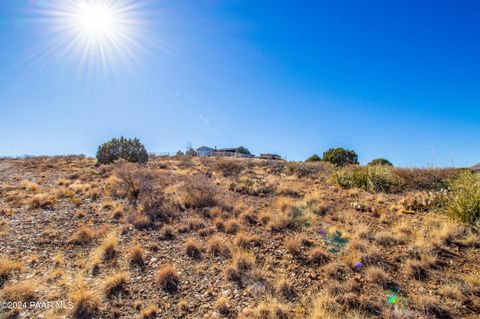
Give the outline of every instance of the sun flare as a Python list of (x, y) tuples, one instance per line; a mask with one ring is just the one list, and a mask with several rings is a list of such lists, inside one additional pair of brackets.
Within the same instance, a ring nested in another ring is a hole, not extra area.
[(134, 64), (140, 64), (141, 59), (139, 54), (146, 51), (145, 46), (147, 38), (150, 44), (155, 40), (146, 32), (146, 10), (145, 2), (140, 0), (52, 0), (49, 5), (40, 12), (41, 20), (50, 36), (45, 43), (45, 54), (57, 55), (66, 64), (77, 66), (83, 75), (99, 74), (99, 69), (103, 75), (107, 72), (115, 72), (116, 77), (121, 70), (129, 69)]
[(115, 31), (120, 27), (121, 23), (114, 9), (111, 8), (107, 3), (103, 2), (85, 3), (80, 4), (74, 18), (79, 32), (83, 32), (89, 36), (101, 38), (104, 37), (108, 38), (115, 34)]

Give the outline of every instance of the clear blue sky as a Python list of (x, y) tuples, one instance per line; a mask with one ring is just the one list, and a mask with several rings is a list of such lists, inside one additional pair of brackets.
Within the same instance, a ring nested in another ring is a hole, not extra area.
[(59, 0), (0, 0), (0, 155), (85, 153), (93, 156), (98, 144), (114, 136), (139, 137), (151, 152), (184, 150), (188, 140), (195, 146), (205, 145), (223, 147), (246, 145), (253, 153), (268, 152), (278, 153), (292, 160), (302, 160), (314, 153), (321, 153), (327, 148), (339, 146), (354, 149), (363, 164), (376, 157), (386, 157), (398, 166), (428, 166), (433, 161), (438, 166), (468, 166), (480, 161), (480, 1), (346, 0), (327, 1), (235, 0), (152, 0), (138, 10), (135, 17), (141, 24), (137, 39), (143, 48), (121, 63), (107, 59), (108, 70), (97, 64), (88, 65), (79, 55), (66, 56), (52, 31), (46, 14)]

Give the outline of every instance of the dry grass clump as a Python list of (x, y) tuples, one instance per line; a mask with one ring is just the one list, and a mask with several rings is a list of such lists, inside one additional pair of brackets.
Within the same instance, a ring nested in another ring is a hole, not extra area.
[(161, 238), (165, 240), (171, 240), (175, 238), (176, 237), (175, 233), (175, 229), (171, 226), (170, 225), (166, 225), (162, 228), (161, 233)]
[(388, 231), (382, 231), (378, 233), (377, 233), (374, 238), (375, 238), (376, 242), (385, 247), (388, 247), (403, 243), (403, 240), (398, 237), (397, 234), (392, 234), (392, 232)]
[(231, 220), (226, 221), (224, 225), (224, 231), (229, 234), (235, 234), (240, 230), (240, 226), (238, 222), (234, 219), (229, 219)]
[(68, 243), (78, 245), (86, 244), (91, 242), (95, 237), (95, 231), (91, 228), (88, 226), (84, 225), (80, 225), (79, 229), (69, 238)]
[(320, 247), (316, 247), (316, 248), (311, 249), (309, 253), (309, 261), (313, 264), (317, 265), (321, 265), (325, 264), (329, 262), (331, 258), (330, 258), (329, 254), (326, 253), (324, 249)]
[(287, 319), (294, 318), (290, 313), (289, 309), (286, 306), (271, 298), (262, 302), (256, 307), (254, 308), (247, 309), (243, 312), (239, 318), (245, 319), (249, 318), (256, 319)]
[(222, 216), (224, 212), (222, 208), (218, 206), (216, 206), (211, 208), (210, 208), (208, 212), (208, 217), (214, 220)]
[(89, 290), (83, 283), (77, 285), (71, 292), (69, 296), (73, 304), (71, 311), (73, 318), (80, 319), (93, 317), (97, 315), (100, 311), (101, 301), (97, 293), (92, 290)]
[(450, 180), (457, 178), (460, 174), (462, 170), (454, 169), (417, 169), (397, 168), (393, 168), (394, 174), (400, 178), (402, 186), (406, 191), (431, 190), (441, 190), (447, 188)]
[(309, 163), (295, 162), (289, 162), (285, 167), (286, 173), (290, 175), (295, 175), (298, 177), (313, 177), (322, 176), (326, 177), (329, 176), (332, 170), (332, 165), (324, 162)]
[(216, 229), (219, 231), (224, 231), (225, 229), (225, 221), (221, 218), (216, 218), (213, 220), (213, 224), (214, 224)]
[(348, 272), (348, 268), (345, 265), (345, 264), (339, 261), (337, 261), (329, 263), (322, 268), (329, 278), (337, 280), (345, 280), (346, 277)]
[(128, 259), (130, 264), (133, 265), (137, 265), (142, 266), (144, 263), (145, 255), (145, 251), (143, 247), (138, 244), (134, 243), (129, 249), (128, 254)]
[(193, 259), (200, 260), (201, 258), (202, 253), (201, 252), (201, 248), (200, 244), (196, 241), (192, 239), (188, 239), (185, 243), (184, 246), (185, 254), (189, 257)]
[(314, 224), (318, 217), (318, 216), (314, 214), (312, 210), (308, 209), (302, 202), (294, 200), (291, 198), (283, 197), (279, 197), (276, 202), (276, 206), (279, 210), (272, 215), (267, 225), (267, 230), (274, 232), (278, 232), (282, 231), (286, 229), (297, 229), (302, 227), (306, 227), (310, 226)]
[(253, 196), (264, 197), (273, 192), (274, 190), (274, 185), (270, 184), (267, 179), (260, 177), (256, 176), (252, 176), (248, 177), (247, 176), (243, 176), (235, 182), (232, 182), (229, 187), (229, 190), (237, 192), (243, 194)]
[(38, 191), (39, 187), (39, 185), (38, 184), (27, 180), (24, 180), (20, 182), (20, 185), (21, 189), (27, 190), (33, 192), (34, 192)]
[(440, 246), (443, 245), (450, 245), (455, 242), (463, 236), (464, 236), (466, 232), (466, 228), (462, 225), (457, 223), (452, 223), (447, 222), (441, 224), (439, 228), (432, 230), (432, 239), (436, 245)]
[(246, 225), (256, 225), (257, 223), (257, 217), (256, 213), (253, 209), (249, 209), (240, 214), (239, 218), (242, 223)]
[(44, 193), (39, 193), (41, 194), (36, 194), (31, 198), (30, 203), (33, 209), (34, 208), (52, 208), (55, 202), (55, 198), (53, 195)]
[(446, 284), (442, 286), (441, 286), (439, 290), (439, 292), (442, 296), (455, 300), (459, 301), (463, 301), (464, 300), (464, 296), (462, 291), (459, 286), (460, 285), (454, 284)]
[(234, 240), (234, 244), (242, 248), (246, 248), (252, 244), (256, 246), (260, 245), (261, 240), (259, 236), (255, 235), (249, 235), (245, 232), (241, 232), (236, 235), (236, 236)]
[(215, 233), (216, 232), (216, 228), (213, 226), (209, 226), (211, 227), (208, 227), (201, 229), (198, 231), (198, 235), (201, 237), (206, 237), (211, 235)]
[(154, 304), (150, 305), (141, 311), (141, 318), (144, 319), (152, 319), (156, 318), (158, 311), (158, 309)]
[(22, 281), (11, 285), (5, 286), (1, 292), (1, 299), (8, 301), (15, 302), (20, 302), (18, 301), (25, 302), (35, 300), (36, 292), (38, 285), (35, 281), (29, 280), (25, 280), (27, 281)]
[(408, 259), (405, 264), (405, 266), (406, 274), (411, 278), (418, 280), (425, 280), (428, 276), (428, 266), (424, 261), (413, 259)]
[(151, 220), (147, 215), (142, 212), (135, 212), (135, 213), (131, 215), (129, 219), (131, 224), (137, 229), (140, 230), (148, 229), (152, 224)]
[(356, 292), (347, 292), (336, 297), (336, 301), (348, 311), (357, 312), (357, 315), (364, 314), (370, 316), (379, 317), (381, 313), (382, 305), (378, 298), (376, 296), (368, 295), (360, 295)]
[(189, 306), (188, 302), (184, 299), (182, 299), (177, 303), (177, 307), (181, 310), (184, 311), (184, 312), (189, 310)]
[(238, 252), (234, 254), (231, 265), (227, 266), (224, 271), (225, 277), (228, 281), (232, 281), (234, 282), (241, 283), (245, 276), (247, 276), (250, 271), (252, 271), (255, 265), (256, 260), (255, 255), (244, 252)]
[(216, 257), (230, 258), (232, 254), (232, 252), (230, 246), (224, 238), (218, 235), (214, 235), (207, 241), (208, 251), (210, 254)]
[(442, 307), (439, 301), (432, 296), (428, 295), (415, 295), (414, 300), (418, 310), (424, 314), (429, 317), (436, 318), (451, 318), (450, 314)]
[(333, 318), (331, 319), (342, 318), (340, 311), (335, 299), (333, 296), (326, 292), (321, 292), (318, 296), (314, 302), (314, 305), (309, 317), (309, 319), (324, 319), (329, 318), (327, 319)]
[(195, 217), (191, 217), (186, 220), (186, 224), (190, 230), (197, 230), (202, 228), (205, 227), (205, 222), (201, 218)]
[(105, 279), (103, 283), (103, 291), (106, 297), (110, 297), (114, 295), (118, 294), (126, 290), (126, 285), (129, 279), (128, 273), (126, 272), (122, 272), (115, 274)]
[(39, 258), (37, 255), (32, 255), (31, 257), (30, 255), (29, 263), (31, 266), (35, 266), (38, 262)]
[(57, 267), (63, 264), (64, 262), (64, 256), (63, 254), (59, 252), (60, 253), (58, 253), (52, 258), (52, 262), (53, 260), (55, 266)]
[(228, 304), (228, 299), (222, 296), (223, 297), (218, 298), (215, 304), (215, 307), (219, 314), (223, 316), (228, 316), (230, 313), (230, 308)]
[(294, 291), (292, 283), (288, 280), (284, 278), (280, 278), (276, 283), (275, 285), (277, 294), (288, 300), (292, 300), (295, 296), (295, 291)]
[(299, 182), (289, 181), (281, 181), (277, 187), (276, 190), (276, 194), (282, 196), (294, 197), (296, 198), (300, 197), (303, 192), (303, 184)]
[(316, 215), (318, 215), (322, 216), (332, 209), (332, 205), (329, 203), (324, 199), (324, 195), (319, 191), (315, 191), (306, 195), (304, 198), (305, 203), (310, 210)]
[(463, 276), (463, 281), (465, 288), (469, 293), (474, 294), (479, 294), (480, 292), (480, 275), (479, 277), (477, 272), (472, 272)]
[(69, 185), (68, 188), (77, 194), (81, 193), (85, 193), (91, 189), (91, 185), (89, 184), (85, 184), (78, 182), (80, 181), (75, 181), (74, 183)]
[(267, 229), (272, 232), (279, 232), (285, 230), (285, 229), (294, 228), (294, 226), (292, 218), (286, 213), (280, 212), (279, 214), (272, 216), (270, 220), (267, 225)]
[(118, 250), (118, 240), (117, 235), (116, 233), (112, 233), (106, 237), (100, 247), (100, 252), (101, 250), (103, 260), (107, 261), (111, 260), (117, 256)]
[(8, 221), (5, 219), (0, 219), (0, 236), (4, 236), (8, 234), (8, 229), (9, 229), (8, 225)]
[(271, 221), (272, 217), (272, 213), (269, 211), (265, 210), (261, 210), (257, 215), (257, 219), (260, 224), (265, 225), (266, 225)]
[(62, 186), (69, 186), (71, 184), (70, 180), (63, 178), (59, 178), (57, 181), (57, 185)]
[(235, 268), (241, 272), (247, 272), (253, 269), (255, 265), (256, 259), (254, 255), (250, 253), (239, 251), (233, 256), (232, 264)]
[(285, 247), (289, 253), (293, 256), (298, 258), (299, 257), (302, 255), (302, 243), (300, 238), (296, 237), (295, 238), (291, 238), (285, 241)]
[(86, 217), (87, 214), (85, 210), (78, 210), (75, 212), (75, 216), (80, 219), (81, 219), (85, 217)]
[(216, 170), (220, 172), (224, 177), (235, 177), (239, 175), (245, 168), (245, 164), (240, 161), (235, 159), (217, 159), (217, 160), (214, 166)]
[(120, 220), (125, 214), (125, 207), (122, 205), (116, 205), (113, 209), (112, 213), (112, 217), (116, 220)]
[(198, 208), (211, 207), (216, 206), (218, 202), (217, 195), (218, 191), (216, 186), (211, 183), (209, 179), (201, 175), (196, 175), (192, 176), (188, 176), (185, 181), (183, 185), (180, 189), (179, 200), (180, 204), (187, 208)]
[(166, 265), (168, 266), (164, 266), (157, 271), (155, 278), (157, 285), (163, 290), (169, 293), (174, 293), (178, 291), (180, 280), (178, 273), (174, 267), (170, 265)]
[(382, 268), (375, 266), (371, 266), (373, 267), (368, 267), (365, 272), (366, 273), (366, 277), (369, 282), (374, 283), (380, 286), (384, 287), (388, 282), (388, 276)]
[(368, 225), (362, 224), (357, 224), (352, 235), (352, 241), (368, 240), (372, 239), (372, 231)]
[(22, 270), (24, 268), (23, 267), (22, 263), (5, 258), (0, 259), (0, 286), (14, 273)]

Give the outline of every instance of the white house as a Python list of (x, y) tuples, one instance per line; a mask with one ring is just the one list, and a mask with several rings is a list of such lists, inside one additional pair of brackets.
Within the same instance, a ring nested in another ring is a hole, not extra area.
[(207, 157), (214, 156), (214, 154), (215, 150), (212, 148), (206, 146), (202, 146), (196, 149), (196, 155), (202, 157)]

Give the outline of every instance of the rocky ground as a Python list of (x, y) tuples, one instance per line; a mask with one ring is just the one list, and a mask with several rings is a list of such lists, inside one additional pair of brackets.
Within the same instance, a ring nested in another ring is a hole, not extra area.
[[(480, 258), (478, 233), (470, 227), (449, 221), (443, 214), (431, 208), (430, 201), (434, 196), (421, 190), (394, 194), (374, 193), (338, 187), (330, 178), (334, 168), (319, 164), (303, 170), (289, 168), (287, 163), (253, 159), (226, 160), (220, 159), (154, 158), (145, 167), (120, 163), (96, 167), (94, 159), (78, 157), (0, 159), (0, 301), (3, 301), (0, 318), (354, 318), (478, 318), (480, 311)], [(15, 310), (13, 302), (22, 302)]]

